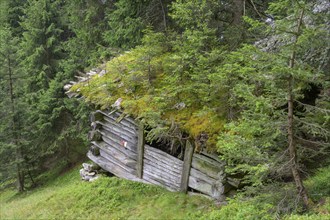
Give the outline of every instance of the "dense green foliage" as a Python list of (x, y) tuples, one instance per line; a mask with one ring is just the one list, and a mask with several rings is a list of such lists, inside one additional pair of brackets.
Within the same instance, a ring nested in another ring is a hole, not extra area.
[[(212, 214), (214, 218), (237, 212), (237, 217), (254, 211), (261, 216), (272, 218), (276, 203), (293, 204), (295, 194), (287, 183), (293, 182), (297, 184), (299, 199), (304, 197), (302, 180), (317, 168), (329, 165), (330, 139), (330, 95), (330, 63), (329, 4), (322, 0), (267, 0), (233, 0), (229, 1), (201, 0), (181, 1), (161, 0), (117, 1), (71, 0), (2, 0), (0, 10), (0, 158), (4, 165), (0, 168), (0, 182), (11, 182), (16, 179), (18, 191), (22, 191), (41, 182), (39, 175), (59, 164), (71, 165), (84, 158), (87, 144), (85, 136), (88, 125), (87, 116), (90, 106), (103, 109), (112, 109), (113, 102), (122, 97), (121, 110), (146, 124), (148, 142), (161, 142), (173, 154), (183, 147), (186, 139), (193, 140), (197, 151), (204, 150), (218, 152), (221, 158), (227, 162), (226, 171), (229, 175), (241, 178), (244, 194), (231, 201), (228, 207)], [(101, 77), (95, 76), (87, 82), (78, 84), (71, 89), (83, 95), (85, 102), (65, 97), (63, 86), (81, 72), (106, 63), (107, 74)], [(310, 192), (311, 205), (323, 200), (330, 194), (321, 186), (322, 196), (315, 196)], [(278, 211), (278, 216), (302, 210), (299, 203), (286, 211)], [(275, 193), (278, 186), (283, 186), (285, 190), (273, 198), (265, 196), (264, 192)], [(326, 184), (326, 179), (315, 177), (315, 184)], [(246, 199), (246, 209), (242, 209), (237, 201)]]

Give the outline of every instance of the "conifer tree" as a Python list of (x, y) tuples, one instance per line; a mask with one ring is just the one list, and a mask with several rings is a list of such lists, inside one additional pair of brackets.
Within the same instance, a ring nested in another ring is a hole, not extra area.
[(149, 0), (143, 1), (139, 0), (133, 2), (129, 0), (118, 0), (114, 5), (114, 7), (109, 8), (107, 14), (107, 18), (109, 29), (105, 32), (104, 37), (105, 41), (108, 42), (110, 47), (118, 48), (123, 49), (129, 49), (140, 44), (143, 36), (143, 30), (149, 27), (156, 31), (165, 32), (169, 27), (170, 20), (168, 14), (168, 5), (173, 1), (169, 0)]
[(14, 36), (8, 23), (5, 20), (0, 27), (0, 63), (1, 67), (0, 74), (0, 93), (1, 97), (0, 102), (0, 113), (1, 117), (0, 132), (0, 155), (5, 166), (0, 171), (2, 174), (6, 172), (4, 177), (8, 178), (12, 177), (12, 173), (16, 174), (18, 192), (24, 190), (25, 182), (24, 184), (26, 167), (24, 163), (24, 155), (23, 148), (24, 146), (22, 132), (23, 134), (24, 113), (22, 109), (24, 105), (22, 101), (23, 94), (21, 88), (23, 77), (19, 74), (17, 66), (18, 64), (18, 59), (16, 55), (17, 49), (18, 38)]
[[(272, 38), (276, 38), (276, 42), (267, 40), (266, 47), (246, 46), (228, 56), (224, 65), (218, 74), (218, 80), (230, 77), (235, 80), (235, 84), (229, 91), (231, 95), (231, 102), (238, 110), (237, 114), (238, 120), (230, 122), (227, 126), (227, 132), (220, 135), (218, 145), (219, 151), (231, 166), (232, 173), (242, 172), (247, 174), (246, 178), (248, 182), (257, 185), (263, 183), (269, 175), (275, 177), (290, 173), (296, 185), (298, 195), (306, 208), (310, 207), (308, 195), (304, 187), (301, 174), (303, 159), (307, 159), (313, 147), (316, 154), (322, 154), (325, 149), (329, 149), (329, 140), (330, 134), (328, 128), (329, 106), (318, 107), (314, 104), (328, 98), (315, 95), (312, 99), (312, 105), (306, 103), (306, 96), (310, 87), (314, 84), (320, 89), (327, 91), (329, 87), (329, 78), (316, 63), (310, 59), (306, 59), (307, 54), (311, 53), (323, 60), (322, 56), (329, 46), (329, 31), (323, 27), (325, 20), (319, 21), (320, 14), (314, 11), (313, 2), (293, 2), (284, 0), (271, 4), (269, 12), (273, 14), (276, 19), (271, 27)], [(316, 113), (319, 120), (310, 120), (310, 112)], [(308, 50), (312, 47), (313, 51)]]
[[(24, 86), (25, 94), (25, 101), (29, 107), (25, 109), (28, 115), (25, 129), (27, 130), (26, 137), (29, 141), (28, 145), (25, 147), (26, 151), (25, 155), (26, 161), (33, 169), (36, 174), (44, 169), (44, 163), (47, 158), (54, 157), (66, 150), (69, 151), (71, 142), (76, 138), (72, 137), (74, 128), (70, 127), (73, 119), (72, 113), (68, 110), (63, 88), (67, 76), (61, 70), (61, 62), (65, 57), (62, 47), (63, 33), (63, 28), (60, 17), (62, 1), (56, 1), (46, 0), (38, 1), (30, 0), (27, 4), (24, 10), (25, 15), (21, 23), (24, 30), (19, 52), (21, 57), (20, 68), (20, 72), (24, 73), (26, 77)], [(76, 132), (80, 131), (76, 129)]]

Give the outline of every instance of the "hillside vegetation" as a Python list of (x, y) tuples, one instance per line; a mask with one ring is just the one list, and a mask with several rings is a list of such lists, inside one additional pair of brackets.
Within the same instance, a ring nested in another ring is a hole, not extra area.
[(18, 193), (12, 189), (0, 190), (0, 219), (7, 219), (230, 219), (274, 219), (281, 214), (285, 215), (284, 219), (330, 219), (330, 185), (329, 181), (330, 175), (330, 167), (321, 170), (306, 182), (307, 187), (313, 198), (320, 201), (310, 212), (303, 215), (295, 214), (289, 214), (290, 209), (294, 209), (294, 203), (290, 204), (284, 201), (285, 194), (294, 193), (293, 189), (284, 185), (275, 193), (271, 195), (265, 192), (256, 197), (248, 196), (244, 197), (239, 196), (235, 199), (230, 200), (227, 206), (217, 205), (212, 201), (201, 196), (191, 196), (180, 193), (171, 192), (156, 186), (133, 182), (113, 177), (104, 176), (93, 182), (85, 182), (80, 180), (79, 169), (75, 168), (43, 186), (37, 189), (23, 193)]
[(79, 169), (74, 169), (69, 172), (40, 188), (26, 193), (18, 194), (12, 190), (2, 191), (0, 204), (1, 210), (1, 219), (156, 219), (188, 219), (194, 216), (200, 216), (213, 206), (212, 202), (209, 199), (197, 196), (190, 196), (180, 193), (173, 193), (156, 186), (143, 184), (129, 181), (115, 177), (102, 177), (93, 182), (85, 182), (80, 180)]
[[(10, 190), (1, 193), (1, 210), (4, 218), (61, 218), (56, 215), (68, 218), (124, 218), (128, 217), (155, 218), (265, 218), (293, 218), (301, 214), (306, 218), (321, 217), (328, 213), (329, 191), (325, 190), (330, 181), (327, 172), (330, 162), (330, 3), (326, 0), (88, 0), (1, 0), (0, 11), (0, 131), (0, 186), (16, 185), (17, 194)], [(156, 187), (132, 183), (114, 178), (103, 178), (93, 184), (80, 183), (73, 172), (51, 182), (46, 174), (60, 166), (67, 168), (84, 160), (89, 144), (86, 137), (90, 126), (88, 114), (97, 109), (119, 110), (144, 125), (148, 144), (181, 157), (187, 140), (193, 144), (196, 152), (216, 153), (225, 164), (225, 172), (228, 177), (240, 179), (235, 199), (227, 199), (230, 205), (220, 208), (201, 198), (166, 192)], [(86, 76), (93, 68), (106, 70), (95, 74), (87, 80)], [(77, 98), (67, 98), (70, 93), (78, 94)], [(48, 185), (39, 187), (48, 181)]]

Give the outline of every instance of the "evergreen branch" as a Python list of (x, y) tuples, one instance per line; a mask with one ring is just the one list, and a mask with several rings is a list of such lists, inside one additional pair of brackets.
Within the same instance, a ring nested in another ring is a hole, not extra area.
[(304, 103), (301, 102), (297, 100), (293, 100), (299, 104), (304, 106), (307, 107), (319, 110), (319, 111), (327, 113), (330, 113), (330, 110), (322, 108), (320, 108), (316, 106), (311, 105)]
[(251, 4), (253, 8), (260, 17), (263, 17), (257, 9), (253, 1), (254, 0), (251, 0), (247, 1)]
[(329, 130), (324, 128), (317, 124), (315, 124), (309, 123), (305, 121), (300, 119), (301, 118), (295, 117), (295, 120), (299, 121), (297, 122), (301, 122), (301, 123), (306, 125), (311, 128), (313, 127), (320, 130), (321, 131), (323, 131), (323, 133), (325, 136), (330, 135), (330, 131)]
[[(315, 147), (319, 146), (328, 147), (330, 146), (330, 143), (324, 142), (313, 141), (305, 139), (295, 135), (295, 138), (300, 141), (302, 142), (311, 144), (315, 146)], [(309, 149), (315, 150), (310, 147), (308, 147), (304, 145), (306, 147)]]

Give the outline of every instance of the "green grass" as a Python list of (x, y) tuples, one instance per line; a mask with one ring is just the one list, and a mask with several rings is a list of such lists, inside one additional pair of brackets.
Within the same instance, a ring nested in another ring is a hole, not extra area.
[[(251, 198), (242, 194), (229, 201), (228, 205), (221, 207), (215, 206), (212, 201), (200, 196), (190, 196), (180, 193), (171, 192), (156, 186), (133, 182), (113, 177), (102, 177), (94, 182), (81, 182), (77, 167), (45, 185), (34, 190), (18, 194), (12, 189), (0, 190), (0, 219), (123, 219), (231, 219), (274, 219), (278, 218), (294, 220), (299, 219), (305, 220), (330, 219), (330, 167), (326, 167), (319, 170), (316, 174), (304, 182), (315, 204), (312, 210), (307, 213), (300, 214), (296, 211), (292, 213), (288, 212), (278, 213), (279, 202), (282, 198), (282, 193), (295, 192), (293, 185), (281, 191), (279, 187), (273, 186), (274, 190), (270, 190)], [(282, 204), (282, 208), (291, 207), (295, 204), (288, 199), (286, 204)]]
[(96, 181), (91, 183), (87, 182), (81, 182), (78, 169), (74, 169), (56, 180), (38, 189), (20, 194), (16, 194), (14, 190), (1, 191), (0, 204), (0, 219), (184, 219), (195, 218), (206, 212), (209, 208), (213, 206), (212, 201), (202, 197), (196, 196), (190, 196), (180, 193), (169, 192), (159, 187), (125, 180), (114, 177), (102, 177)]
[(253, 194), (256, 196), (248, 196), (248, 193), (240, 194), (234, 199), (230, 199), (228, 204), (220, 209), (214, 209), (209, 212), (204, 213), (201, 217), (201, 219), (209, 220), (228, 219), (232, 220), (269, 219), (307, 220), (330, 220), (330, 166), (318, 170), (316, 173), (305, 181), (305, 185), (310, 195), (310, 197), (314, 204), (308, 212), (301, 212), (301, 206), (296, 204), (296, 190), (293, 183), (280, 183), (269, 185), (263, 190), (260, 188), (255, 188)]

